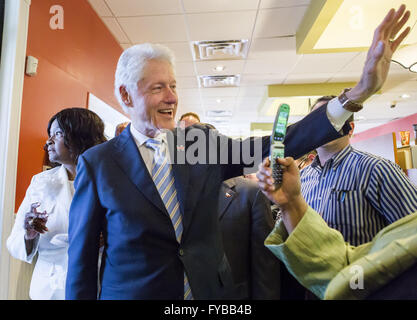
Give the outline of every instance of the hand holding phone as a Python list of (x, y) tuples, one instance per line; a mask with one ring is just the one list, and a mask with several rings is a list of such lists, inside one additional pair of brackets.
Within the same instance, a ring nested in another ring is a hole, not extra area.
[(281, 166), (277, 163), (276, 158), (285, 158), (285, 146), (283, 142), (285, 138), (288, 121), (289, 116), (290, 108), (288, 104), (281, 104), (278, 109), (278, 111), (275, 118), (272, 135), (271, 136), (270, 157), (270, 161), (272, 169), (272, 175), (276, 189), (280, 187), (282, 183), (282, 170)]

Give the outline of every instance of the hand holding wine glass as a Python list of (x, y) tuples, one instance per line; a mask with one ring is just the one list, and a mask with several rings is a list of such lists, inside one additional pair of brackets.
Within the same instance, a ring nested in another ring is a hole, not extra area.
[(48, 219), (48, 215), (46, 211), (42, 212), (38, 212), (37, 209), (41, 204), (39, 202), (31, 203), (31, 208), (29, 212), (26, 213), (24, 222), (25, 234), (25, 240), (32, 240), (36, 238), (38, 234), (42, 234), (48, 231), (46, 224)]

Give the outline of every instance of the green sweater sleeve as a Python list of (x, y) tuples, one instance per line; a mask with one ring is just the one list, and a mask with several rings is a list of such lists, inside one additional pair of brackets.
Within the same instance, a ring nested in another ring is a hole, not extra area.
[(320, 298), (323, 299), (327, 288), (331, 280), (344, 268), (352, 261), (365, 254), (368, 250), (369, 246), (365, 245), (358, 247), (354, 247), (345, 243), (343, 236), (336, 230), (329, 228), (324, 220), (313, 209), (309, 207), (304, 216), (295, 229), (289, 236), (282, 221), (277, 224), (265, 241), (265, 245), (284, 263), (291, 274), (304, 286), (310, 290)]
[(346, 243), (342, 235), (336, 230), (329, 228), (319, 214), (309, 207), (304, 216), (289, 236), (282, 221), (277, 224), (265, 241), (265, 245), (284, 263), (289, 271), (300, 283), (322, 299), (362, 299), (393, 279), (413, 264), (417, 258), (417, 213), (405, 217), (383, 229), (374, 237), (373, 241), (357, 247), (352, 246)]

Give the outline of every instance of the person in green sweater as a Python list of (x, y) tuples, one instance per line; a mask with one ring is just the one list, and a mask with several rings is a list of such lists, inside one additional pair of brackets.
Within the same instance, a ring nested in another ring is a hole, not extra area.
[(321, 299), (365, 299), (413, 266), (417, 266), (417, 212), (409, 215), (397, 221), (381, 230), (372, 241), (356, 247), (352, 246), (345, 242), (343, 236), (339, 231), (330, 228), (317, 212), (307, 205), (300, 192), (300, 185), (299, 172), (292, 157), (278, 160), (284, 167), (283, 183), (280, 189), (274, 190), (269, 160), (264, 161), (257, 174), (259, 187), (270, 200), (278, 204), (281, 210), (281, 220), (277, 222), (274, 228), (265, 241), (265, 246), (284, 263), (290, 273), (305, 287), (311, 291)]
[(417, 212), (409, 215), (384, 228), (375, 236), (371, 242), (355, 247), (345, 242), (343, 236), (339, 231), (330, 228), (317, 212), (307, 205), (300, 192), (300, 182), (298, 169), (292, 157), (278, 160), (284, 168), (283, 183), (281, 189), (275, 190), (268, 158), (261, 164), (257, 174), (259, 187), (270, 200), (278, 204), (281, 210), (281, 220), (277, 222), (273, 230), (265, 240), (265, 244), (285, 265), (289, 271), (300, 283), (322, 299), (365, 299), (413, 266), (417, 266)]
[[(354, 299), (377, 298), (417, 298), (417, 212), (400, 219), (383, 229), (369, 242), (356, 247), (345, 242), (341, 233), (329, 227), (319, 214), (309, 207), (301, 194), (299, 170), (292, 158), (278, 159), (283, 168), (283, 182), (281, 188), (275, 189), (268, 158), (261, 164), (257, 175), (259, 187), (269, 199), (278, 205), (281, 211), (281, 218), (265, 241), (265, 245), (281, 260), (300, 283), (322, 299)], [(397, 33), (402, 29), (410, 14), (403, 5), (397, 11), (391, 10), (376, 30), (371, 48), (375, 46), (379, 48), (375, 56), (368, 54), (365, 71), (374, 59), (382, 59), (378, 67), (380, 72), (373, 78), (366, 71), (360, 82), (382, 84), (388, 72), (392, 55), (403, 39), (408, 31), (404, 31), (396, 38)]]

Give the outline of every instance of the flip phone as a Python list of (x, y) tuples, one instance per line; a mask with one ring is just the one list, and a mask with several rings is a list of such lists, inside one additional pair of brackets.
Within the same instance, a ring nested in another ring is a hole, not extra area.
[(284, 140), (286, 135), (286, 131), (287, 127), (290, 109), (289, 104), (281, 104), (278, 109), (278, 111), (275, 118), (272, 135), (271, 134), (270, 157), (270, 161), (272, 169), (272, 175), (274, 179), (276, 189), (280, 187), (282, 183), (282, 175), (283, 171), (280, 165), (276, 161), (277, 158), (284, 158), (285, 150)]

